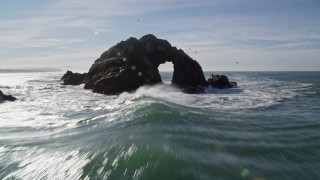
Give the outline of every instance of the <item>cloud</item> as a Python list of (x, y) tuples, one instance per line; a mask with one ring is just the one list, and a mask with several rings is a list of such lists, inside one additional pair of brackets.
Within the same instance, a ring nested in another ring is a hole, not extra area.
[[(126, 0), (112, 1), (94, 0), (90, 1), (76, 0), (58, 0), (56, 1), (42, 1), (33, 12), (27, 9), (22, 12), (12, 9), (11, 10), (14, 15), (7, 18), (0, 16), (0, 45), (2, 54), (10, 54), (13, 49), (20, 48), (8, 58), (2, 55), (1, 59), (8, 59), (4, 64), (12, 64), (9, 59), (15, 62), (32, 62), (45, 64), (45, 60), (41, 60), (43, 53), (51, 59), (60, 58), (67, 62), (67, 55), (71, 59), (78, 58), (76, 54), (82, 54), (84, 63), (86, 58), (96, 57), (112, 45), (130, 36), (140, 37), (145, 34), (152, 33), (161, 38), (167, 39), (170, 43), (186, 51), (189, 55), (210, 67), (209, 63), (216, 64), (213, 60), (226, 59), (233, 59), (237, 57), (247, 58), (253, 60), (252, 54), (261, 55), (266, 59), (277, 58), (283, 58), (287, 52), (287, 57), (303, 57), (294, 52), (299, 52), (310, 59), (314, 59), (314, 53), (310, 53), (319, 50), (320, 34), (320, 24), (317, 22), (320, 16), (319, 4), (308, 1), (303, 3), (298, 0), (286, 0), (279, 2), (274, 0), (268, 1), (247, 0), (243, 1), (233, 0), (228, 1), (218, 0), (213, 1), (209, 0), (199, 1), (169, 0), (158, 1), (154, 0), (142, 0), (130, 1)], [(64, 61), (48, 61), (48, 64), (56, 63), (60, 64)], [(74, 54), (67, 54), (70, 52), (77, 52)], [(222, 67), (224, 62), (220, 61)], [(34, 58), (40, 61), (31, 60)], [(91, 50), (96, 49), (101, 51)]]
[(4, 36), (0, 35), (0, 47), (3, 48), (8, 48), (18, 49), (27, 48), (47, 48), (60, 47), (67, 44), (74, 44), (85, 41), (82, 39), (69, 39), (49, 38), (40, 38), (36, 36), (34, 36), (30, 34), (25, 34), (27, 35), (8, 36)]
[(94, 61), (95, 60), (99, 57), (99, 54), (101, 54), (101, 50), (88, 50), (84, 51), (75, 51), (65, 52), (53, 53), (37, 54), (32, 56), (18, 57), (14, 57), (4, 60), (8, 63), (5, 64), (1, 63), (2, 64), (2, 68), (14, 68), (21, 67), (21, 64), (23, 64), (25, 68), (30, 67), (65, 67), (78, 66), (83, 68), (87, 70)]

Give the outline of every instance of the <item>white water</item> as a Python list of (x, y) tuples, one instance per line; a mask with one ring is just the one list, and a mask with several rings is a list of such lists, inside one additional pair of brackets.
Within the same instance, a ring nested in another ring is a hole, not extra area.
[[(6, 73), (0, 75), (0, 89), (6, 94), (10, 94), (19, 99), (14, 102), (0, 101), (0, 163), (6, 174), (0, 174), (3, 178), (37, 179), (44, 177), (48, 179), (79, 179), (82, 173), (83, 168), (91, 159), (86, 151), (81, 151), (87, 144), (73, 144), (72, 137), (81, 138), (87, 138), (86, 134), (78, 136), (82, 131), (80, 124), (88, 128), (95, 128), (102, 125), (106, 127), (122, 122), (132, 120), (138, 110), (157, 102), (173, 108), (177, 106), (182, 107), (181, 116), (187, 116), (190, 111), (199, 113), (203, 110), (210, 112), (229, 112), (248, 111), (273, 107), (285, 100), (297, 97), (300, 91), (310, 88), (311, 84), (290, 82), (282, 82), (266, 78), (252, 78), (244, 75), (230, 76), (229, 78), (238, 83), (239, 87), (234, 89), (223, 90), (210, 88), (206, 89), (207, 94), (185, 94), (174, 88), (167, 85), (160, 85), (149, 87), (141, 87), (133, 93), (123, 93), (118, 96), (107, 96), (99, 94), (95, 94), (88, 90), (84, 90), (82, 86), (64, 86), (60, 84), (61, 73)], [(231, 160), (231, 155), (225, 153), (221, 159), (215, 159), (223, 162)], [(121, 152), (121, 157), (133, 152), (131, 147), (125, 153)], [(111, 162), (116, 168), (120, 155)], [(168, 144), (164, 151), (170, 151)]]
[(1, 102), (0, 118), (5, 121), (0, 122), (2, 126), (14, 126), (18, 125), (22, 126), (39, 127), (71, 126), (77, 123), (81, 117), (72, 119), (68, 118), (69, 113), (84, 112), (84, 111), (91, 112), (105, 110), (117, 112), (116, 111), (133, 103), (134, 100), (143, 97), (148, 97), (173, 104), (194, 108), (223, 111), (233, 111), (260, 108), (267, 108), (280, 103), (283, 100), (293, 98), (300, 94), (296, 91), (306, 88), (310, 88), (310, 84), (300, 83), (290, 83), (284, 84), (281, 82), (270, 79), (251, 79), (245, 76), (235, 77), (232, 79), (238, 82), (239, 87), (232, 89), (219, 89), (209, 88), (205, 90), (207, 94), (185, 94), (174, 88), (167, 85), (158, 85), (150, 87), (148, 86), (139, 88), (135, 93), (123, 93), (118, 96), (106, 96), (99, 94), (95, 94), (88, 90), (83, 90), (83, 85), (77, 86), (65, 86), (61, 85), (59, 79), (62, 73), (20, 73), (14, 74), (6, 73), (0, 75), (0, 88), (6, 94), (11, 94), (19, 99), (14, 102)]

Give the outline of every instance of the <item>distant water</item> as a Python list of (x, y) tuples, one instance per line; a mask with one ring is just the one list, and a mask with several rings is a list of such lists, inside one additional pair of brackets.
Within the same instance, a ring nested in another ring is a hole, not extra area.
[[(225, 90), (207, 89), (207, 94), (190, 95), (182, 93), (167, 85), (140, 88), (134, 93), (124, 93), (118, 96), (108, 96), (92, 93), (81, 86), (62, 86), (59, 80), (63, 73), (52, 72), (30, 73), (0, 73), (0, 89), (7, 94), (11, 94), (20, 100), (13, 102), (0, 102), (0, 179), (160, 179), (251, 179), (255, 180), (284, 179), (320, 179), (320, 72), (224, 72), (230, 80), (238, 82), (239, 88)], [(165, 82), (170, 82), (172, 73), (161, 73)], [(210, 72), (206, 72), (206, 77), (209, 78)]]

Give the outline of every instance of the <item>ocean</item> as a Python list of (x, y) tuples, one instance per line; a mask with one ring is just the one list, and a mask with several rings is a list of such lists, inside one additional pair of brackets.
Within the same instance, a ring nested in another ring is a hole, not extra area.
[[(236, 81), (239, 87), (232, 89), (206, 89), (206, 94), (184, 94), (169, 85), (173, 72), (162, 72), (162, 77), (165, 84), (149, 87), (142, 87), (132, 93), (123, 93), (117, 96), (106, 96), (83, 89), (83, 85), (77, 86), (65, 86), (60, 84), (61, 72), (10, 72), (0, 74), (0, 89), (6, 94), (10, 94), (19, 99), (14, 102), (0, 101), (0, 179), (147, 179), (197, 179), (236, 179), (267, 180), (271, 179), (306, 180), (320, 179), (320, 72), (214, 72), (227, 75), (231, 81)], [(213, 72), (204, 72), (207, 79)]]

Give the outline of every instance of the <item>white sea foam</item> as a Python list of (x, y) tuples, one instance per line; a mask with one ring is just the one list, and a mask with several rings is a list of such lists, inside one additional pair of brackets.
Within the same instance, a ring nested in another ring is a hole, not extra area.
[(89, 161), (86, 154), (81, 154), (79, 151), (75, 150), (65, 152), (57, 150), (53, 151), (36, 147), (32, 148), (24, 147), (15, 147), (6, 149), (12, 153), (6, 154), (6, 158), (3, 159), (1, 163), (5, 164), (10, 163), (17, 165), (17, 171), (12, 172), (3, 179), (79, 179), (82, 174), (82, 169), (85, 164)]
[[(0, 128), (18, 127), (31, 129), (28, 137), (43, 137), (52, 135), (67, 129), (75, 127), (80, 123), (89, 123), (102, 121), (111, 122), (122, 119), (125, 120), (124, 116), (128, 116), (141, 108), (148, 106), (153, 103), (166, 103), (170, 106), (177, 105), (201, 110), (226, 111), (237, 111), (271, 107), (280, 103), (284, 100), (293, 98), (299, 94), (298, 90), (304, 90), (310, 88), (311, 84), (282, 82), (266, 78), (255, 79), (245, 76), (241, 76), (234, 78), (238, 83), (239, 87), (232, 89), (223, 89), (207, 88), (205, 94), (186, 94), (175, 88), (167, 84), (151, 86), (144, 86), (131, 93), (124, 92), (118, 96), (108, 96), (92, 93), (91, 91), (83, 89), (83, 85), (79, 86), (66, 86), (60, 85), (59, 77), (63, 74), (51, 73), (36, 73), (24, 74), (0, 74), (0, 86), (11, 87), (4, 90), (6, 94), (12, 94), (19, 99), (14, 102), (2, 102), (0, 105)], [(1, 137), (0, 139), (16, 138), (21, 139), (20, 134), (12, 133)], [(37, 129), (42, 129), (41, 133), (30, 134)]]
[[(305, 91), (311, 88), (312, 84), (279, 81), (267, 78), (254, 78), (247, 76), (236, 76), (232, 78), (240, 87), (232, 89), (222, 89), (207, 88), (205, 94), (184, 94), (179, 90), (168, 85), (144, 86), (131, 93), (124, 92), (118, 96), (108, 96), (93, 93), (89, 90), (84, 90), (82, 86), (61, 86), (59, 80), (62, 74), (56, 73), (36, 73), (22, 74), (0, 74), (0, 86), (5, 94), (11, 94), (19, 99), (14, 102), (0, 102), (0, 160), (1, 168), (7, 168), (0, 178), (11, 179), (79, 179), (83, 172), (83, 167), (92, 159), (91, 155), (86, 154), (84, 149), (89, 148), (85, 144), (96, 138), (108, 139), (108, 141), (98, 141), (91, 147), (98, 146), (100, 142), (118, 142), (117, 136), (123, 135), (121, 130), (115, 137), (106, 137), (109, 132), (105, 128), (118, 123), (130, 121), (138, 116), (143, 116), (144, 111), (140, 114), (139, 109), (147, 109), (152, 105), (161, 103), (176, 110), (182, 107), (187, 111), (178, 112), (183, 116), (188, 116), (189, 110), (193, 113), (212, 112), (220, 111), (224, 112), (241, 111), (271, 107), (301, 95)], [(107, 157), (97, 174), (109, 176), (113, 169), (101, 169), (107, 164), (117, 167), (120, 162), (119, 158), (129, 159), (137, 153), (141, 146), (137, 143), (122, 150), (116, 158)], [(236, 156), (227, 156), (223, 153), (214, 156), (219, 163), (227, 162), (233, 164)], [(143, 171), (144, 167), (136, 169), (134, 176), (138, 178)], [(57, 145), (58, 149), (52, 148), (51, 143), (60, 143), (64, 145)], [(99, 129), (100, 134), (94, 131), (90, 131), (90, 127)], [(81, 144), (81, 152), (77, 145), (73, 144), (77, 138), (77, 143)], [(164, 112), (164, 114), (172, 115), (172, 111)], [(240, 134), (235, 131), (235, 136)], [(89, 132), (93, 135), (88, 137)], [(141, 133), (141, 137), (146, 135)], [(81, 142), (81, 138), (86, 139)], [(71, 144), (63, 147), (67, 143)], [(114, 144), (105, 144), (109, 146)]]
[(141, 87), (133, 94), (127, 94), (120, 95), (119, 99), (134, 99), (140, 97), (146, 96), (172, 103), (188, 107), (212, 110), (231, 110), (235, 111), (239, 110), (261, 108), (266, 108), (278, 104), (283, 100), (292, 98), (300, 94), (296, 91), (304, 88), (308, 88), (309, 84), (297, 83), (292, 83), (284, 84), (281, 82), (271, 79), (261, 79), (253, 80), (245, 78), (237, 79), (239, 86), (238, 88), (226, 89), (209, 88), (205, 89), (206, 94), (192, 94), (192, 95), (183, 93), (179, 90), (167, 85), (158, 85), (150, 87)]
[(11, 87), (4, 90), (6, 94), (12, 94), (19, 99), (15, 102), (7, 102), (1, 104), (0, 115), (0, 127), (12, 127), (53, 128), (57, 127), (66, 128), (75, 126), (79, 121), (88, 120), (95, 120), (108, 119), (108, 121), (118, 118), (117, 114), (127, 111), (134, 111), (152, 102), (143, 97), (150, 97), (157, 100), (187, 107), (212, 110), (231, 110), (235, 111), (240, 110), (258, 108), (266, 108), (278, 104), (283, 100), (293, 98), (299, 94), (297, 90), (310, 88), (310, 84), (296, 83), (285, 83), (270, 79), (265, 78), (257, 79), (252, 79), (241, 76), (235, 79), (238, 83), (240, 87), (233, 89), (222, 89), (207, 88), (205, 94), (184, 94), (180, 90), (167, 85), (145, 86), (138, 89), (133, 93), (123, 93), (118, 96), (107, 96), (99, 94), (95, 94), (90, 91), (83, 89), (83, 86), (61, 86), (59, 80), (62, 74), (53, 73), (47, 74), (43, 73), (25, 74), (7, 74), (0, 74), (1, 87)]

